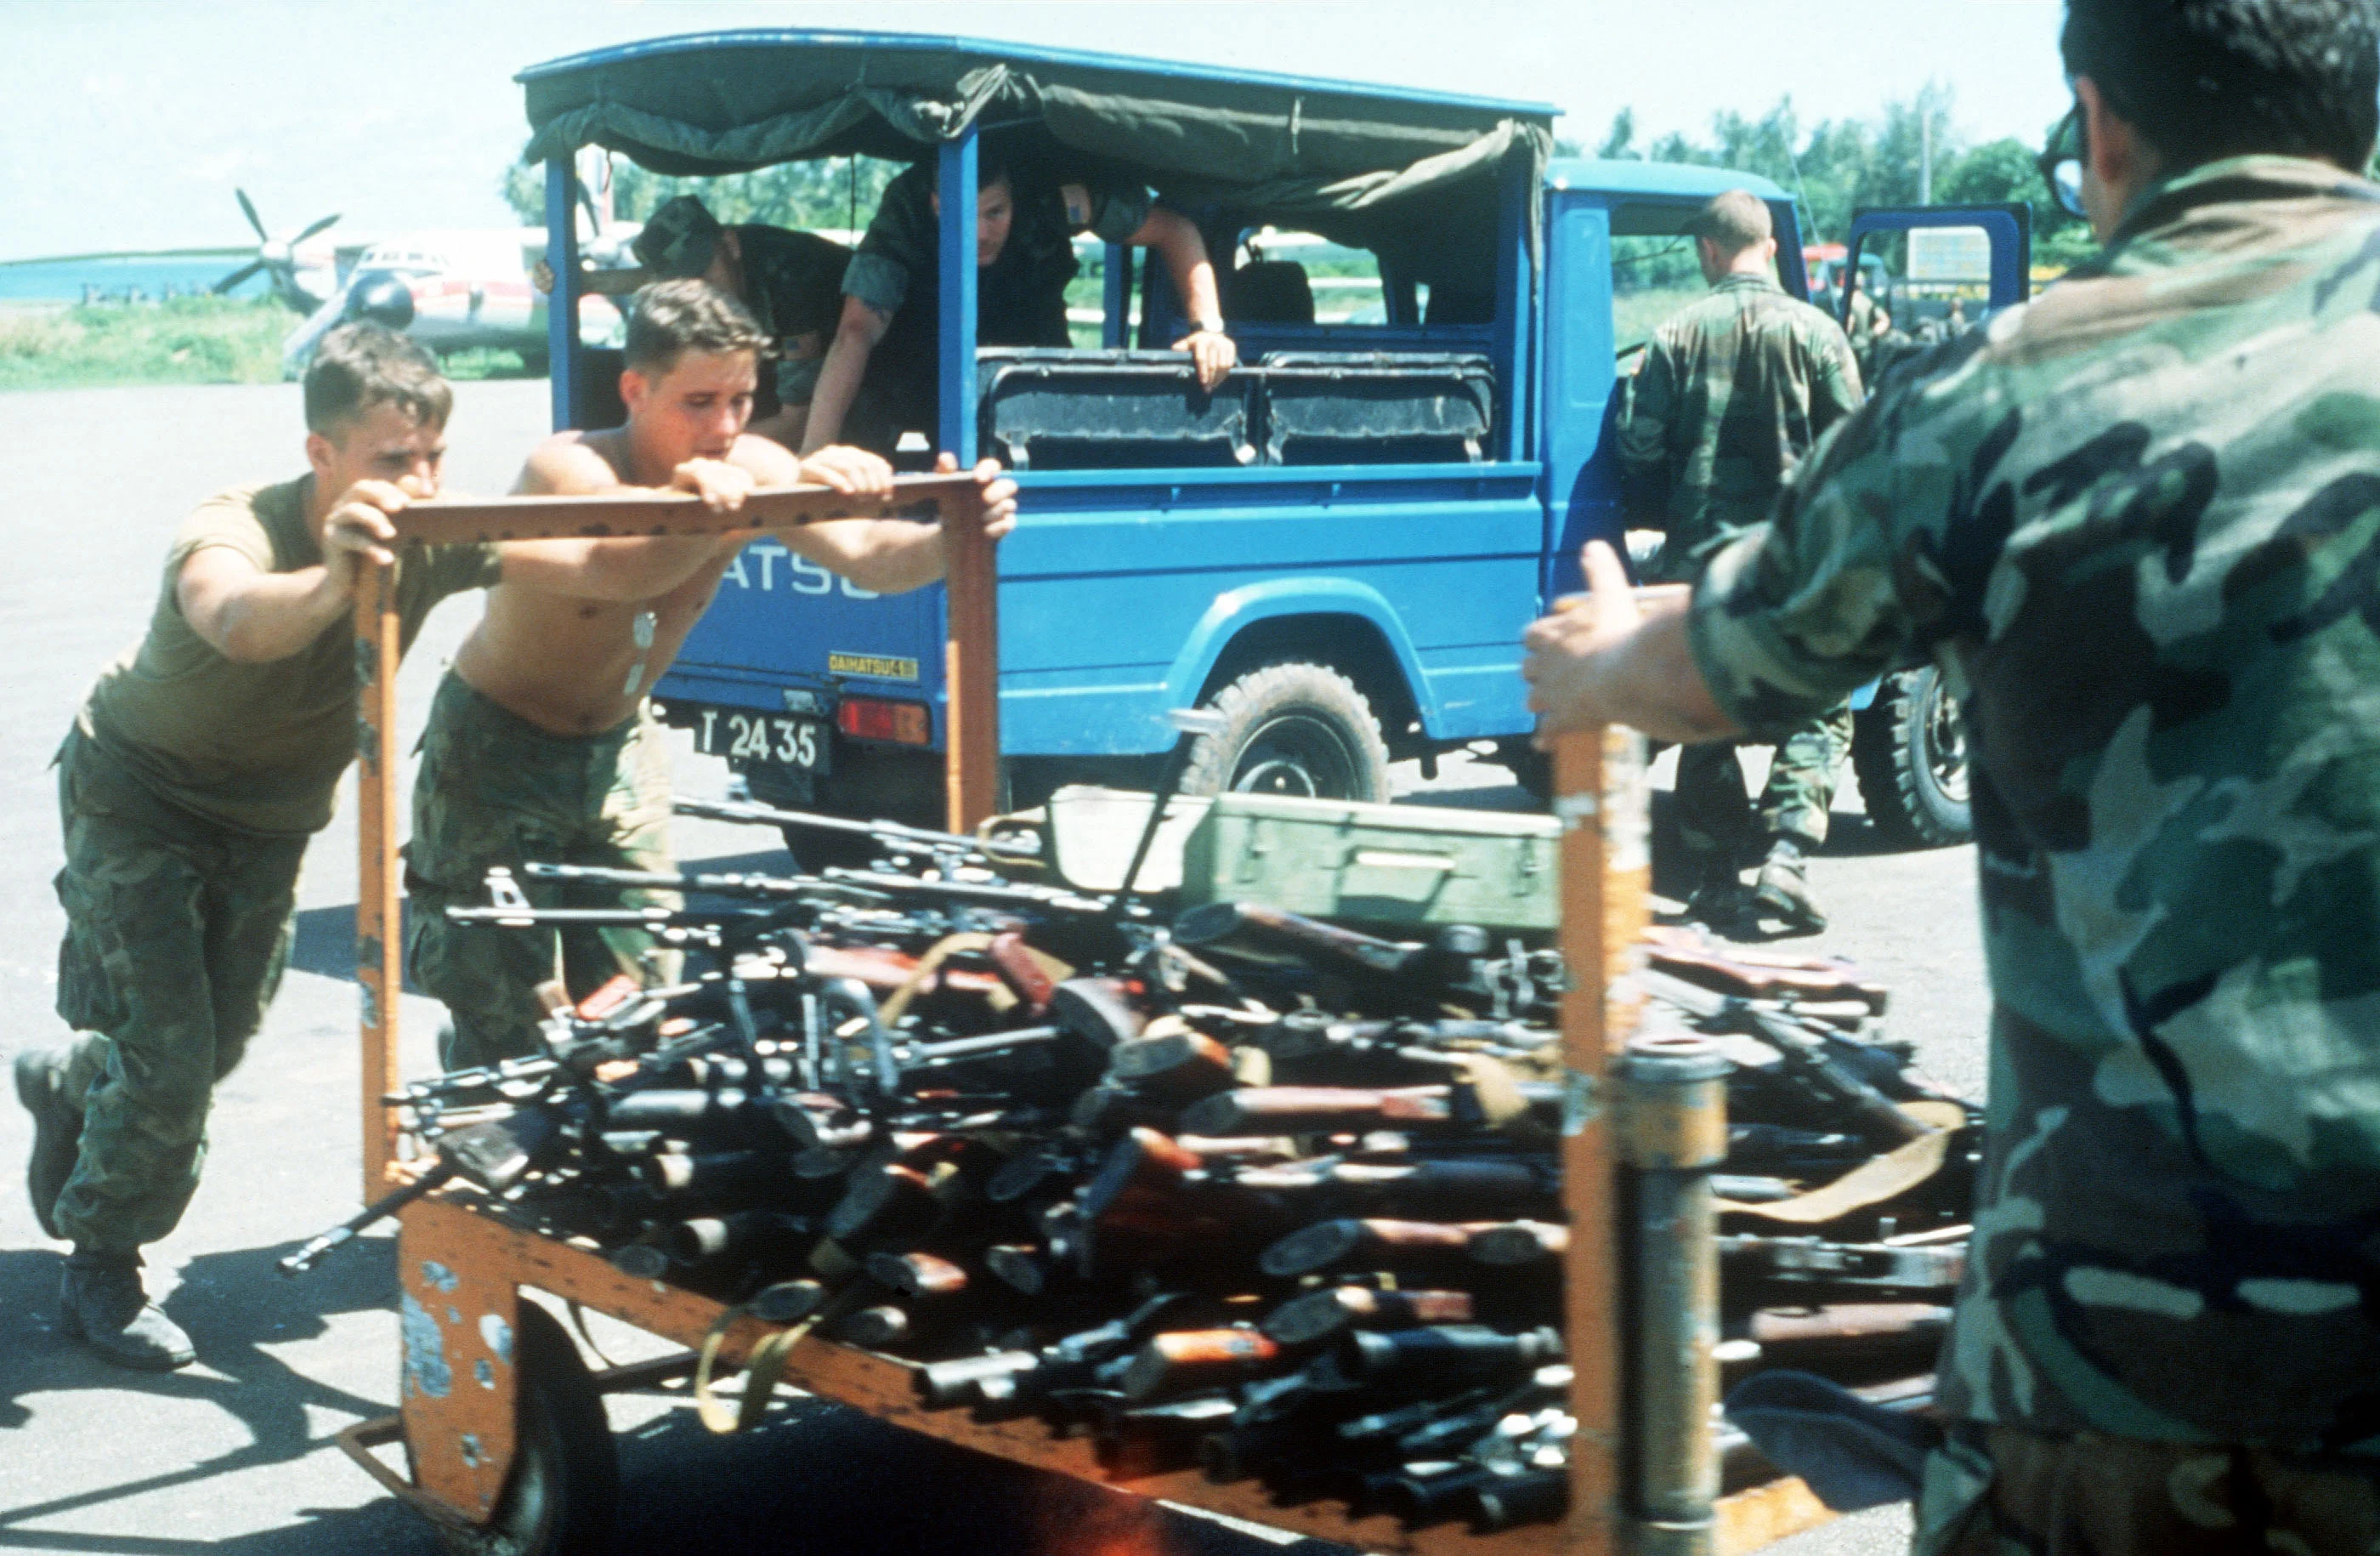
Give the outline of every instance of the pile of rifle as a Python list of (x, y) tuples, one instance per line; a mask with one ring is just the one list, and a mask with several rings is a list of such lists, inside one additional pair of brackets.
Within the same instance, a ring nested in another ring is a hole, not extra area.
[[(876, 867), (785, 877), (655, 875), (530, 866), (533, 880), (689, 893), (697, 906), (532, 909), (514, 883), (493, 881), (486, 933), (559, 921), (640, 923), (695, 954), (683, 982), (612, 990), (550, 1016), (545, 1055), (419, 1083), (392, 1100), (430, 1158), (429, 1181), (468, 1183), (493, 1214), (601, 1250), (620, 1268), (913, 1362), (926, 1401), (1087, 1430), (1123, 1476), (1200, 1464), (1219, 1481), (1259, 1477), (1282, 1497), (1337, 1496), (1419, 1523), (1465, 1518), (1485, 1530), (1560, 1515), (1568, 1431), (1560, 1283), (1559, 960), (1551, 950), (1457, 926), (1396, 941), (1249, 905), (1214, 904), (1162, 916), (1142, 902), (1035, 884), (971, 839), (881, 828)], [(1883, 999), (1838, 967), (1731, 962), (1680, 940), (1652, 950), (1657, 1004), (1727, 1045), (1731, 1147), (1716, 1191), (1730, 1206), (1722, 1244), (1729, 1358), (1819, 1366), (1853, 1383), (1924, 1370), (1964, 1242), (1972, 1128), (1924, 1180), (1817, 1226), (1760, 1217), (1928, 1132), (1902, 1104), (1936, 1096), (1876, 1034)], [(791, 813), (705, 807), (710, 814), (798, 825)]]

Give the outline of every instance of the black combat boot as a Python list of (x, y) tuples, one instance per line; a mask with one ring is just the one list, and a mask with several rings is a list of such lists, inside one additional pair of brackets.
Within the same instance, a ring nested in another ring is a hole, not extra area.
[(13, 1074), (19, 1100), (32, 1117), (35, 1133), (27, 1168), (27, 1187), (34, 1212), (46, 1236), (60, 1237), (54, 1218), (55, 1203), (76, 1166), (83, 1118), (80, 1098), (67, 1098), (65, 1086), (67, 1056), (63, 1050), (30, 1050), (16, 1055)]
[(1685, 918), (1730, 939), (1737, 938), (1757, 930), (1753, 893), (1744, 886), (1730, 859), (1701, 863), (1697, 874), (1697, 882), (1685, 905)]
[(1755, 893), (1760, 913), (1783, 921), (1788, 930), (1814, 933), (1825, 930), (1828, 921), (1809, 890), (1804, 855), (1799, 844), (1782, 837), (1774, 844), (1758, 874)]
[(78, 1246), (67, 1261), (60, 1294), (60, 1328), (113, 1364), (136, 1370), (166, 1371), (188, 1366), (195, 1359), (188, 1336), (146, 1296), (140, 1278), (141, 1259), (137, 1253), (120, 1254)]

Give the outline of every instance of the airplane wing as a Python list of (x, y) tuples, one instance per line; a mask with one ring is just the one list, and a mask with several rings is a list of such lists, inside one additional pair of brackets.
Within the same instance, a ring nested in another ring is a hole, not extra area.
[(248, 246), (123, 249), (38, 256), (0, 260), (0, 267), (41, 265), (122, 260), (203, 258), (246, 258), (254, 254), (254, 245)]

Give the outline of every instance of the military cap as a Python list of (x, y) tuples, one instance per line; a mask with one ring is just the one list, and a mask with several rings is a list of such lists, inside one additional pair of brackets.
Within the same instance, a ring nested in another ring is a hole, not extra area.
[(630, 246), (644, 268), (660, 279), (684, 279), (702, 276), (710, 270), (722, 226), (698, 196), (683, 195), (668, 201), (654, 213)]

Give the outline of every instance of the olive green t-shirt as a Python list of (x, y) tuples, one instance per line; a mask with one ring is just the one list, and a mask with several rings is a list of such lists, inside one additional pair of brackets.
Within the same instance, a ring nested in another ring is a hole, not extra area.
[[(144, 639), (103, 670), (78, 716), (82, 733), (160, 797), (204, 819), (249, 833), (301, 836), (320, 830), (331, 818), (335, 785), (357, 751), (357, 680), (352, 627), (342, 618), (295, 656), (261, 663), (234, 663), (202, 639), (183, 616), (177, 599), (178, 575), (186, 559), (206, 547), (228, 547), (270, 572), (288, 572), (321, 564), (322, 553), (305, 520), (312, 479), (231, 489), (203, 503), (182, 525), (167, 555), (160, 594)], [(409, 547), (400, 553), (396, 591), (403, 643), (409, 646), (432, 606), (446, 596), (499, 582), (500, 562), (492, 545)]]

